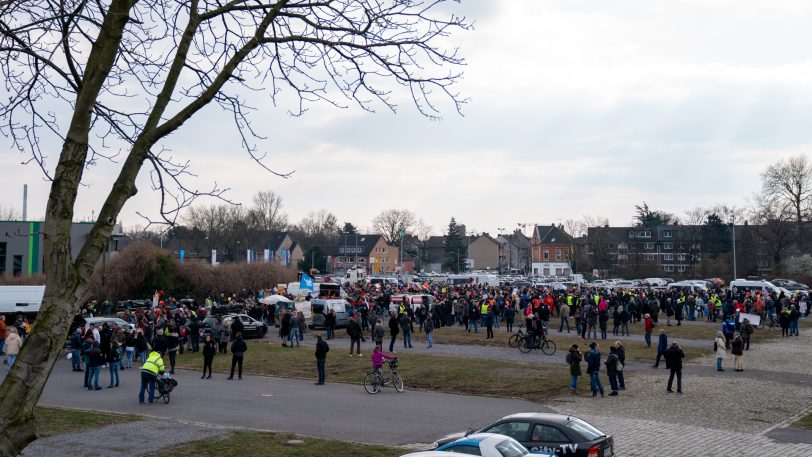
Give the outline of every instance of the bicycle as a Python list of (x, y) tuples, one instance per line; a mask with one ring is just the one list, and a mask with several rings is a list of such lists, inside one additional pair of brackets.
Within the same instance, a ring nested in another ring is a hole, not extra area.
[(528, 353), (534, 349), (539, 349), (546, 355), (553, 355), (556, 351), (556, 345), (553, 341), (548, 339), (544, 333), (536, 335), (528, 335), (520, 341), (518, 348), (522, 353)]
[(517, 332), (512, 335), (511, 336), (508, 341), (508, 346), (514, 348), (518, 348), (522, 340), (526, 338), (528, 335), (523, 329), (523, 324), (519, 324), (519, 328)]
[(768, 318), (766, 313), (763, 313), (762, 317), (757, 328), (761, 329), (765, 328), (765, 326), (771, 329), (776, 329), (780, 328), (779, 322), (775, 314), (770, 318)]
[(404, 388), (404, 383), (402, 378), (397, 371), (398, 361), (395, 359), (387, 363), (389, 370), (385, 380), (379, 370), (369, 371), (364, 378), (364, 389), (370, 394), (378, 393), (382, 387), (390, 385), (395, 388), (397, 392), (403, 392)]
[(157, 377), (156, 384), (157, 384), (156, 388), (159, 394), (155, 400), (162, 399), (166, 405), (170, 402), (171, 393), (176, 385), (177, 385), (177, 381), (173, 379), (169, 373), (162, 373), (164, 374)]

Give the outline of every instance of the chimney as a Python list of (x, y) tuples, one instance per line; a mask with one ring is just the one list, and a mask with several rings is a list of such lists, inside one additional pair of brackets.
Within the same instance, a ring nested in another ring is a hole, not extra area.
[(22, 221), (27, 221), (27, 198), (28, 188), (27, 184), (24, 184), (23, 195), (22, 217)]

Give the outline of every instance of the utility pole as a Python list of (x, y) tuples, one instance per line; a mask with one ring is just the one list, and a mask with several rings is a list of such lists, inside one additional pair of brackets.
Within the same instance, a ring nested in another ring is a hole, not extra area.
[(735, 221), (735, 216), (736, 215), (732, 216), (732, 221), (731, 225), (732, 229), (732, 235), (733, 267), (733, 279), (738, 279), (737, 273), (736, 252), (736, 244)]

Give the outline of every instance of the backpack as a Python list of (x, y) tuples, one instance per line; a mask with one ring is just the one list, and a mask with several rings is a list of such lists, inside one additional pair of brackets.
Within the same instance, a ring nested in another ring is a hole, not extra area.
[(571, 353), (567, 353), (566, 357), (565, 355), (565, 360), (568, 365), (570, 365), (572, 364), (572, 360)]

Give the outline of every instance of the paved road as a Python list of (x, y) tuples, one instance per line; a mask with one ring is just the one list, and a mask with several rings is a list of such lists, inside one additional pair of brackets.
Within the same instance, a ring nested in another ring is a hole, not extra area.
[[(40, 401), (44, 405), (146, 415), (161, 418), (174, 419), (232, 427), (301, 433), (305, 435), (377, 444), (400, 445), (429, 442), (446, 432), (464, 429), (469, 426), (483, 425), (504, 415), (525, 411), (551, 411), (545, 407), (527, 401), (476, 397), (407, 390), (400, 394), (390, 387), (375, 395), (368, 395), (362, 386), (338, 383), (316, 386), (310, 381), (253, 376), (247, 376), (241, 381), (228, 381), (224, 375), (216, 374), (212, 380), (201, 380), (198, 372), (178, 370), (176, 375), (179, 385), (169, 404), (139, 405), (136, 401), (141, 378), (138, 370), (124, 370), (121, 387), (90, 392), (82, 387), (82, 373), (73, 373), (67, 361), (60, 361), (53, 372)], [(102, 380), (109, 380), (108, 373), (102, 373)]]

